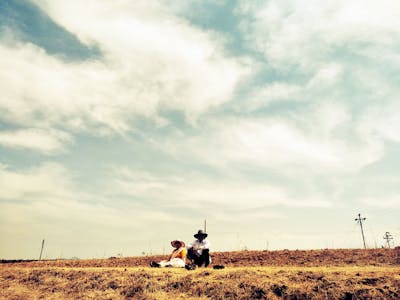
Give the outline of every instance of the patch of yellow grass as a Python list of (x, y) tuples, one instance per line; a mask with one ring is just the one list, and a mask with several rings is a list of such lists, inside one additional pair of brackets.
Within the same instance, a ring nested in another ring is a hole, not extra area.
[(184, 269), (136, 267), (121, 268), (101, 267), (73, 268), (63, 267), (35, 267), (31, 268), (14, 266), (0, 267), (0, 299), (30, 299), (34, 298), (61, 299), (81, 298), (90, 299), (252, 299), (279, 299), (283, 297), (302, 299), (326, 299), (361, 298), (370, 297), (375, 298), (400, 299), (400, 268), (396, 266), (382, 266), (308, 267), (295, 267), (291, 266), (273, 267), (231, 267), (220, 270), (205, 268), (189, 271)]

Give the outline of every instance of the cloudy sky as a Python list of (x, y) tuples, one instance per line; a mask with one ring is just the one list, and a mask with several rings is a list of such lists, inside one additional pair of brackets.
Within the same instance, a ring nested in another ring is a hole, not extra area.
[(0, 0), (0, 258), (38, 258), (42, 239), (46, 240), (44, 258), (129, 256), (170, 251), (169, 241), (176, 238), (190, 241), (206, 219), (213, 251), (248, 249), (297, 249), (362, 247), (360, 228), (354, 220), (359, 212), (366, 218), (365, 231), (368, 247), (382, 246), (385, 231), (392, 233), (396, 245), (400, 240), (400, 6), (399, 0), (340, 0), (316, 1), (152, 0), (83, 1), (77, 0)]

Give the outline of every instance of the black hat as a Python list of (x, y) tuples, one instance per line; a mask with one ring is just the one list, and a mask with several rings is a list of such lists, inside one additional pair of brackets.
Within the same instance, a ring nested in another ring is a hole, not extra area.
[(205, 238), (209, 235), (204, 231), (200, 229), (197, 234), (194, 234), (195, 239), (196, 238), (200, 238), (198, 237), (203, 236)]

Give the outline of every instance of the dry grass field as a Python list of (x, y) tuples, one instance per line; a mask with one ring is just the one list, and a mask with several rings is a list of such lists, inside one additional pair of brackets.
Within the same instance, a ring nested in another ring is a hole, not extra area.
[(0, 299), (7, 299), (400, 299), (400, 257), (399, 250), (381, 249), (371, 250), (321, 250), (299, 251), (250, 251), (213, 253), (214, 263), (226, 265), (224, 270), (216, 270), (209, 268), (202, 268), (191, 271), (170, 268), (160, 269), (148, 268), (149, 261), (160, 257), (144, 257), (116, 258), (100, 260), (61, 260), (5, 263), (0, 264)]

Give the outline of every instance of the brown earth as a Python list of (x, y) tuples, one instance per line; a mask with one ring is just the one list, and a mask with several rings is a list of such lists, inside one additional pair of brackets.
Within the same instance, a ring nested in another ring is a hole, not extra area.
[(60, 260), (5, 263), (0, 264), (0, 299), (350, 299), (400, 299), (400, 250), (382, 249), (360, 250), (341, 250), (277, 251), (250, 251), (213, 253), (214, 264), (226, 265), (224, 270), (216, 270), (209, 268), (202, 268), (192, 271), (181, 269), (160, 269), (147, 267), (150, 261), (166, 257), (142, 257), (116, 258), (100, 260)]
[[(258, 251), (216, 252), (212, 253), (213, 264), (220, 264), (231, 267), (246, 266), (305, 266), (309, 267), (316, 266), (344, 266), (349, 265), (366, 266), (395, 265), (400, 264), (400, 246), (395, 249), (343, 249), (301, 250)], [(149, 256), (117, 258), (82, 260), (53, 260), (31, 261), (22, 261), (18, 262), (18, 266), (39, 267), (47, 266), (70, 267), (123, 267), (148, 266), (151, 260), (160, 261), (168, 256)], [(2, 263), (13, 262), (3, 260)]]

